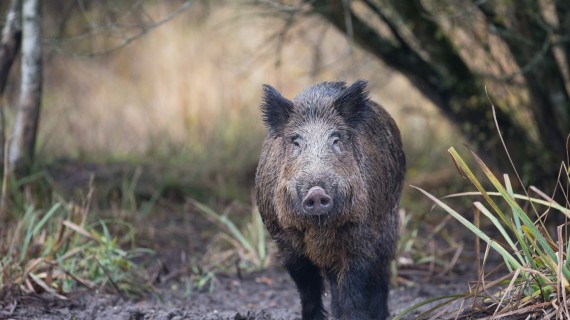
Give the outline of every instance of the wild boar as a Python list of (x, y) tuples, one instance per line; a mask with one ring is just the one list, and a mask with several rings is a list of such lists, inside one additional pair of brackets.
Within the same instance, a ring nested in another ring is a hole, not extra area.
[(385, 319), (389, 314), (387, 305), (390, 277), (390, 262), (394, 257), (398, 239), (399, 221), (397, 212), (405, 173), (405, 159), (399, 131), (394, 121), (384, 108), (370, 100), (366, 81), (360, 80), (348, 87), (344, 82), (324, 82), (307, 88), (292, 100), (285, 99), (274, 87), (265, 84), (262, 107), (263, 120), (268, 129), (268, 134), (264, 141), (255, 179), (257, 203), (262, 219), (277, 247), (286, 268), (296, 284), (300, 295), (303, 319), (326, 319), (322, 299), (325, 278), (330, 282), (332, 317), (339, 319)]

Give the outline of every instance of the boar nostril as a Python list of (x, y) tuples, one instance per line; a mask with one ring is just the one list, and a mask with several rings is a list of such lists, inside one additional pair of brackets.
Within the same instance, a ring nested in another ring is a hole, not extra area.
[(332, 199), (326, 192), (323, 188), (319, 187), (312, 187), (307, 193), (305, 197), (302, 202), (302, 206), (304, 211), (309, 214), (316, 215), (322, 215), (328, 213), (332, 207), (333, 202)]

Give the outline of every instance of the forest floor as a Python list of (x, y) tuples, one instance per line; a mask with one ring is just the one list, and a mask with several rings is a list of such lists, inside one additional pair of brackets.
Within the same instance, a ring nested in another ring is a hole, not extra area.
[[(190, 291), (188, 279), (196, 262), (189, 262), (189, 257), (204, 256), (216, 235), (213, 224), (189, 205), (157, 205), (146, 219), (134, 223), (138, 230), (137, 245), (155, 250), (150, 263), (146, 263), (148, 271), (155, 279), (155, 292), (138, 299), (129, 299), (117, 294), (103, 294), (90, 291), (82, 291), (71, 294), (64, 300), (45, 294), (5, 294), (0, 301), (0, 319), (103, 319), (107, 320), (124, 319), (260, 319), (300, 319), (300, 302), (294, 284), (284, 269), (275, 260), (266, 270), (247, 273), (239, 270), (218, 272), (200, 289), (194, 288)], [(430, 298), (466, 292), (467, 282), (476, 278), (473, 262), (460, 260), (455, 269), (443, 275), (436, 276), (429, 272), (416, 270), (413, 266), (399, 270), (399, 279), (405, 279), (392, 287), (389, 299), (389, 306), (392, 317), (410, 306)], [(415, 319), (421, 312), (433, 307), (431, 303), (408, 315), (403, 319)], [(328, 310), (329, 296), (325, 291), (325, 304)]]
[[(162, 298), (150, 297), (136, 301), (123, 299), (116, 295), (102, 295), (91, 293), (78, 293), (70, 296), (68, 300), (60, 300), (47, 295), (32, 296), (28, 295), (19, 297), (12, 302), (0, 308), (0, 319), (104, 319), (108, 320), (177, 319), (220, 319), (237, 320), (241, 319), (256, 320), (282, 319), (286, 320), (300, 319), (300, 306), (294, 284), (283, 270), (272, 268), (264, 271), (245, 275), (239, 277), (235, 274), (217, 276), (215, 289), (211, 292), (200, 291), (187, 294), (173, 285), (158, 288), (157, 293)], [(409, 306), (429, 298), (458, 293), (465, 289), (465, 281), (456, 278), (455, 283), (446, 283), (418, 282), (414, 286), (393, 288), (390, 293), (389, 305), (392, 315), (397, 314)], [(403, 319), (414, 319), (421, 312), (415, 311)], [(426, 311), (432, 304), (419, 309)]]

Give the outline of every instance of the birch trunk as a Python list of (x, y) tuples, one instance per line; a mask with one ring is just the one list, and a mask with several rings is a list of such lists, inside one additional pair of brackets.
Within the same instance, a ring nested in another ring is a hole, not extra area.
[(8, 159), (10, 170), (15, 173), (17, 177), (27, 173), (33, 160), (40, 110), (42, 87), (42, 37), (40, 0), (24, 0), (22, 11), (23, 18), (22, 31), (22, 39), (21, 90), (19, 101), (18, 111), (14, 125), (12, 140), (9, 147)]
[[(11, 2), (6, 15), (6, 23), (3, 28), (0, 43), (0, 96), (3, 95), (11, 67), (18, 53), (20, 47), (22, 34), (21, 17), (21, 0), (11, 0)], [(0, 159), (4, 160), (5, 140), (5, 118), (4, 107), (0, 105)], [(4, 165), (0, 166), (0, 171), (3, 171)]]
[(6, 16), (6, 23), (2, 31), (2, 37), (0, 41), (0, 95), (3, 93), (11, 67), (20, 47), (22, 33), (21, 18), (21, 0), (12, 0)]

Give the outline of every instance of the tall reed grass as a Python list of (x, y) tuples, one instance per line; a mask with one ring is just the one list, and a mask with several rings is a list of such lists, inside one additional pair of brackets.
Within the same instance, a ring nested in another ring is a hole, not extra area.
[[(448, 197), (458, 197), (465, 198), (477, 196), (481, 199), (472, 202), (473, 216), (472, 220), (459, 210), (453, 208), (437, 197), (422, 188), (414, 187), (476, 236), (475, 244), (477, 269), (477, 278), (467, 292), (443, 297), (435, 297), (410, 307), (395, 317), (399, 320), (408, 313), (430, 303), (441, 301), (417, 317), (419, 318), (464, 319), (469, 318), (488, 319), (517, 318), (566, 319), (570, 317), (568, 295), (570, 291), (570, 247), (568, 239), (568, 220), (570, 216), (568, 193), (570, 167), (565, 162), (561, 163), (558, 184), (555, 189), (562, 195), (563, 203), (558, 203), (555, 199), (556, 194), (548, 195), (534, 186), (525, 187), (513, 163), (517, 184), (521, 191), (515, 192), (510, 174), (503, 174), (500, 179), (475, 152), (470, 151), (475, 164), (468, 164), (456, 149), (452, 147), (448, 152), (461, 175), (470, 182), (475, 191), (457, 193)], [(494, 251), (503, 260), (504, 272), (494, 273), (488, 270), (487, 263), (490, 251)], [(487, 248), (481, 257), (481, 243)], [(507, 148), (503, 142), (506, 152), (510, 159)]]

